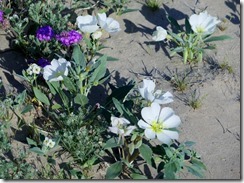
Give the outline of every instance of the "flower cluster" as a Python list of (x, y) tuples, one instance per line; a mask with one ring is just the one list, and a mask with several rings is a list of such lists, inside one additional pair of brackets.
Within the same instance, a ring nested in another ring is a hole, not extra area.
[(82, 37), (82, 35), (78, 32), (74, 30), (70, 30), (72, 31), (65, 31), (58, 35), (56, 35), (56, 39), (60, 41), (63, 45), (68, 46), (72, 45), (73, 44), (79, 43), (81, 41)]
[(0, 11), (0, 23), (3, 23), (4, 21), (4, 13), (1, 9)]
[(40, 74), (41, 70), (41, 67), (34, 63), (35, 64), (31, 64), (27, 70), (26, 69), (27, 74), (31, 76), (31, 75), (36, 74), (36, 75)]
[(54, 36), (54, 32), (51, 26), (44, 26), (40, 27), (37, 31), (36, 36), (38, 39), (38, 40), (43, 41), (50, 41)]
[(109, 127), (109, 129), (112, 133), (117, 134), (121, 136), (129, 136), (131, 132), (135, 129), (137, 128), (134, 126), (126, 126), (130, 124), (130, 123), (127, 119), (123, 118), (113, 117), (112, 115), (111, 120), (112, 127)]
[(50, 139), (47, 137), (46, 136), (44, 142), (43, 140), (43, 145), (51, 149), (52, 148), (55, 146), (55, 142), (51, 139)]
[[(115, 20), (113, 18), (107, 17), (106, 13), (98, 13), (97, 16), (86, 15), (84, 16), (78, 16), (76, 20), (76, 22), (80, 30), (85, 33), (95, 33), (99, 28), (99, 27), (105, 30), (109, 33), (115, 33), (121, 30), (120, 27), (119, 23)], [(99, 34), (100, 36), (100, 33)]]

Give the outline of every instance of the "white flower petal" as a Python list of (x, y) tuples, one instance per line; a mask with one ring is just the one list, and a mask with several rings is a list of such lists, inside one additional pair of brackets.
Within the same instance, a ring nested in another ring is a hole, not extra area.
[(149, 139), (155, 139), (156, 135), (154, 131), (152, 129), (148, 128), (145, 130), (145, 136)]
[(165, 120), (163, 124), (165, 128), (173, 128), (178, 127), (181, 122), (180, 118), (178, 117), (180, 116), (174, 115), (170, 116), (167, 120)]
[(133, 130), (136, 129), (136, 126), (128, 126), (126, 129), (126, 133), (125, 131), (124, 136), (126, 136), (130, 135)]
[(170, 116), (174, 115), (174, 112), (172, 108), (168, 107), (165, 107), (161, 110), (159, 118), (161, 122), (162, 121), (166, 121)]
[(102, 29), (103, 27), (104, 29), (105, 23), (106, 25), (106, 20), (107, 18), (106, 13), (100, 13), (102, 14), (98, 13), (97, 15), (98, 19), (98, 23)]
[(150, 128), (151, 126), (147, 123), (142, 120), (139, 120), (138, 122), (138, 126), (143, 129)]
[(161, 26), (157, 26), (156, 29), (157, 30), (153, 32), (152, 39), (154, 41), (163, 41), (167, 36), (167, 31), (163, 28)]
[(141, 112), (141, 115), (144, 120), (149, 124), (150, 124), (154, 121), (157, 121), (160, 113), (160, 109), (161, 109), (160, 105), (154, 102), (153, 102), (150, 107), (144, 107)]
[(168, 144), (168, 146), (171, 142), (171, 138), (162, 132), (163, 133), (157, 133), (157, 136), (158, 140), (165, 144)]
[(109, 131), (115, 134), (116, 134), (120, 133), (117, 131), (120, 130), (116, 127), (109, 127)]
[(155, 92), (155, 96), (156, 96), (154, 100), (154, 102), (161, 104), (165, 104), (170, 103), (174, 101), (173, 99), (173, 95), (169, 92), (166, 92), (166, 93), (162, 95), (160, 90), (158, 90)]
[(169, 130), (165, 130), (162, 132), (170, 138), (173, 139), (178, 140), (179, 136), (178, 132)]

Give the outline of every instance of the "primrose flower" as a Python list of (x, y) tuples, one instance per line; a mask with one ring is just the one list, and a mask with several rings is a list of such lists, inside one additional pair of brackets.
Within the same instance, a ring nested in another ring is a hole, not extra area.
[(44, 26), (40, 27), (37, 31), (36, 36), (40, 41), (50, 41), (54, 36), (54, 32), (51, 26)]
[(88, 15), (84, 15), (86, 16), (78, 16), (76, 20), (76, 22), (80, 30), (85, 33), (91, 33), (95, 32), (99, 28), (97, 24), (97, 18), (94, 16)]
[(151, 102), (155, 102), (159, 104), (165, 104), (173, 102), (173, 95), (169, 92), (167, 92), (164, 94), (163, 95), (161, 90), (158, 90), (154, 91), (156, 86), (154, 82), (154, 81), (147, 79), (143, 79), (143, 85), (140, 89), (139, 87), (139, 92), (143, 98)]
[(207, 11), (203, 11), (205, 12), (201, 12), (199, 15), (195, 14), (191, 15), (189, 19), (189, 22), (193, 31), (198, 34), (207, 35), (212, 34), (215, 30), (217, 24), (221, 22), (221, 21), (217, 19), (218, 18), (212, 16), (207, 13)]
[(0, 23), (3, 23), (4, 19), (4, 13), (1, 9), (0, 11)]
[(181, 122), (180, 118), (176, 115), (175, 115), (173, 110), (169, 107), (165, 107), (161, 109), (160, 105), (157, 103), (152, 103), (150, 107), (144, 107), (141, 112), (141, 115), (143, 119), (138, 121), (138, 126), (143, 129), (145, 129), (145, 132), (144, 130), (145, 136), (149, 139), (154, 139), (157, 137), (158, 140), (165, 144), (169, 144), (171, 143), (171, 139), (175, 139), (177, 140), (179, 136), (178, 132), (171, 130), (171, 128), (173, 128), (178, 127)]
[(61, 33), (60, 35), (56, 35), (56, 39), (60, 41), (63, 45), (68, 46), (72, 45), (73, 44), (79, 43), (82, 38), (82, 35), (78, 32), (74, 30), (73, 30), (66, 32), (66, 31)]
[(109, 127), (109, 129), (112, 133), (125, 136), (131, 135), (129, 134), (135, 129), (137, 128), (134, 126), (126, 126), (130, 124), (130, 123), (127, 119), (123, 118), (113, 117), (112, 115), (111, 119), (112, 127)]
[(109, 17), (107, 19), (106, 13), (99, 14), (99, 12), (97, 16), (98, 18), (98, 23), (102, 29), (106, 30), (109, 33), (115, 33), (121, 30), (120, 27), (119, 22), (115, 20), (114, 19)]
[(55, 142), (51, 139), (50, 139), (47, 137), (46, 136), (44, 142), (43, 140), (43, 145), (47, 147), (52, 148), (55, 146)]
[(41, 66), (40, 68), (37, 64), (34, 63), (33, 65), (32, 63), (26, 71), (28, 75), (36, 74), (36, 75), (40, 74), (41, 70)]
[(66, 59), (62, 58), (57, 59), (59, 60), (54, 59), (51, 61), (51, 65), (48, 65), (43, 68), (44, 69), (43, 74), (44, 79), (50, 82), (55, 81), (59, 81), (63, 80), (63, 76), (67, 76), (68, 74), (68, 67), (72, 66), (71, 65), (70, 62), (66, 61)]
[(152, 39), (154, 41), (164, 41), (162, 40), (166, 39), (167, 35), (167, 31), (163, 28), (161, 26), (157, 26), (156, 29), (157, 30), (153, 32)]

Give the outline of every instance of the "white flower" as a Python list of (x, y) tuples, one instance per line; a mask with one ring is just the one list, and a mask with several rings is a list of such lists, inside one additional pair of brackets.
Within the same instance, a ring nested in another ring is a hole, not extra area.
[(33, 74), (40, 74), (41, 70), (41, 67), (34, 63), (33, 65), (32, 63), (26, 71), (27, 74), (31, 76)]
[(92, 34), (92, 38), (96, 40), (100, 38), (102, 36), (102, 32), (101, 31), (97, 31)]
[(137, 127), (133, 126), (126, 126), (130, 124), (130, 123), (127, 119), (123, 118), (113, 117), (113, 116), (111, 117), (112, 127), (109, 127), (109, 130), (113, 133), (120, 135), (126, 136), (130, 135), (130, 133)]
[(163, 41), (167, 36), (167, 31), (163, 28), (161, 26), (157, 26), (156, 29), (157, 30), (153, 32), (152, 39), (154, 41)]
[(215, 30), (217, 24), (221, 22), (220, 20), (217, 20), (217, 18), (210, 15), (209, 15), (206, 10), (205, 12), (201, 12), (199, 15), (195, 14), (191, 15), (189, 19), (189, 22), (193, 31), (198, 34), (207, 35), (212, 34)]
[(156, 86), (154, 82), (151, 80), (147, 79), (143, 79), (143, 85), (139, 90), (140, 93), (143, 98), (151, 102), (155, 102), (159, 104), (166, 104), (172, 102), (173, 102), (173, 95), (169, 92), (167, 92), (164, 94), (163, 95), (161, 90), (157, 90), (154, 92)]
[(46, 136), (44, 142), (43, 140), (43, 145), (47, 147), (52, 148), (54, 147), (55, 143), (52, 139), (50, 139), (47, 137)]
[(76, 20), (76, 22), (80, 30), (85, 33), (91, 33), (95, 32), (99, 28), (97, 24), (97, 20), (95, 16), (87, 15), (83, 16), (78, 16)]
[(107, 18), (106, 13), (99, 14), (98, 12), (98, 23), (102, 29), (106, 30), (109, 33), (115, 33), (121, 30), (120, 27), (120, 25), (118, 21), (114, 20), (115, 19), (108, 17), (110, 18)]
[(70, 62), (66, 61), (66, 59), (62, 58), (57, 59), (59, 60), (54, 59), (51, 61), (51, 65), (48, 65), (44, 67), (43, 75), (44, 79), (51, 82), (54, 81), (58, 81), (63, 80), (63, 76), (67, 76), (68, 74), (68, 67), (72, 66), (71, 65)]
[(41, 67), (36, 64), (32, 64), (32, 70), (34, 74), (40, 74), (41, 70)]
[(170, 130), (172, 128), (178, 127), (181, 122), (180, 118), (176, 115), (175, 115), (173, 110), (169, 107), (165, 107), (161, 109), (160, 105), (157, 103), (153, 103), (152, 102), (151, 107), (146, 107), (142, 109), (141, 114), (143, 120), (139, 120), (138, 122), (138, 126), (143, 129), (145, 129), (144, 134), (145, 132), (145, 136), (149, 139), (155, 139), (157, 136), (157, 139), (163, 143), (167, 144), (171, 144), (171, 139), (178, 139), (179, 135), (178, 132)]

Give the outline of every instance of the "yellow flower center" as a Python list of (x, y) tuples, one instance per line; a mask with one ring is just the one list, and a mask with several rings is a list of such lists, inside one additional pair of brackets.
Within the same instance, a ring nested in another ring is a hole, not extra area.
[(164, 122), (153, 121), (151, 125), (151, 129), (156, 133), (158, 133), (162, 132), (164, 128), (163, 123)]
[(197, 25), (196, 30), (198, 33), (202, 33), (206, 31), (205, 30), (202, 26), (198, 26)]

